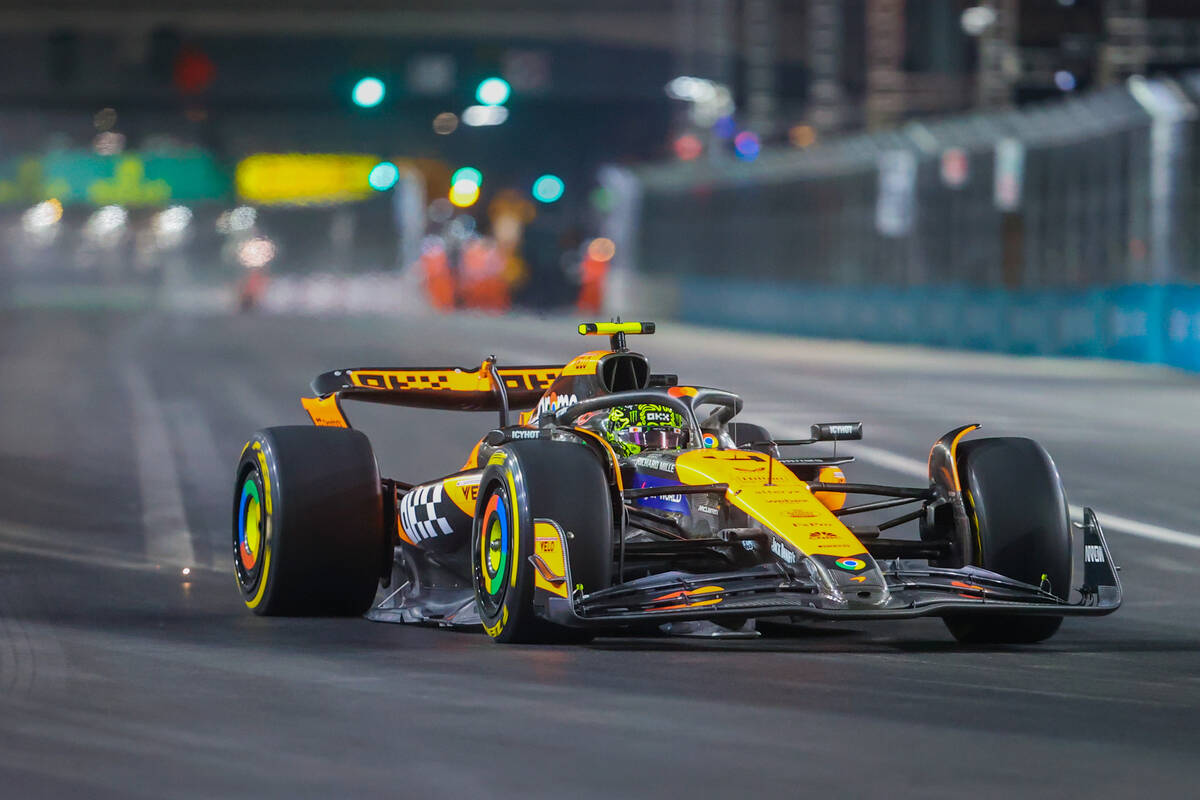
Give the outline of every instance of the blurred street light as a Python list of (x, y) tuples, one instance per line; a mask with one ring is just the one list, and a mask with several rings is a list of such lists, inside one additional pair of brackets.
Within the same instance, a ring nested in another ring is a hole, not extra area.
[(435, 116), (432, 125), (434, 132), (440, 135), (447, 135), (452, 133), (456, 130), (459, 121), (458, 116), (451, 112), (442, 112)]
[(687, 161), (693, 160), (699, 157), (703, 151), (703, 145), (700, 139), (693, 134), (689, 133), (682, 135), (675, 139), (672, 146), (676, 155), (680, 160)]
[(376, 77), (364, 77), (355, 84), (352, 91), (352, 99), (355, 105), (362, 108), (372, 108), (379, 105), (385, 97), (386, 88), (382, 80)]
[(480, 188), (479, 184), (472, 180), (465, 178), (459, 180), (452, 184), (449, 194), (449, 199), (452, 204), (458, 207), (463, 208), (469, 207), (475, 203), (479, 198)]
[(997, 21), (997, 13), (990, 5), (981, 5), (968, 8), (963, 11), (960, 19), (963, 30), (970, 36), (980, 36)]
[(1077, 82), (1074, 74), (1067, 70), (1059, 70), (1054, 73), (1054, 82), (1057, 88), (1064, 92), (1068, 92), (1073, 91), (1076, 87)]
[(457, 183), (463, 180), (471, 181), (480, 186), (482, 185), (483, 175), (478, 169), (468, 166), (464, 166), (455, 171), (452, 175), (451, 180), (451, 184)]
[(49, 228), (57, 224), (62, 219), (63, 209), (61, 203), (56, 199), (50, 199), (37, 204), (26, 211), (22, 216), (22, 226), (28, 232), (32, 233)]
[(668, 82), (665, 88), (667, 95), (673, 99), (691, 103), (690, 116), (693, 123), (703, 127), (713, 126), (719, 119), (732, 115), (735, 109), (731, 92), (727, 86), (707, 79), (688, 76), (679, 76)]
[(553, 203), (561, 198), (565, 189), (564, 182), (558, 176), (551, 174), (545, 174), (536, 179), (532, 188), (532, 196), (540, 202), (548, 204)]
[(170, 207), (155, 215), (153, 222), (153, 231), (155, 238), (155, 243), (158, 249), (167, 249), (178, 247), (185, 239), (185, 234), (192, 220), (193, 212), (186, 206), (177, 205)]
[(743, 160), (750, 161), (756, 159), (760, 151), (760, 142), (758, 136), (754, 132), (748, 131), (743, 131), (736, 136), (734, 140), (734, 146), (737, 156)]
[(500, 106), (507, 102), (511, 94), (511, 88), (507, 81), (499, 77), (489, 77), (480, 82), (476, 91), (476, 98), (478, 102), (486, 106)]
[(99, 131), (109, 131), (115, 127), (117, 120), (117, 112), (112, 107), (105, 107), (96, 112), (93, 118), (94, 127)]
[(473, 105), (466, 108), (461, 116), (462, 123), (470, 127), (491, 126), (500, 125), (506, 121), (509, 114), (508, 109), (502, 106)]
[(817, 137), (816, 129), (813, 126), (805, 124), (799, 124), (789, 128), (789, 140), (792, 145), (799, 148), (806, 148), (815, 144)]
[(239, 262), (246, 268), (261, 268), (266, 266), (275, 258), (277, 250), (273, 241), (265, 236), (258, 236), (242, 242), (237, 252)]
[(373, 167), (368, 175), (368, 183), (371, 188), (377, 191), (385, 191), (392, 188), (397, 183), (399, 176), (399, 171), (397, 167), (394, 163), (387, 161), (383, 161)]
[(115, 205), (108, 205), (98, 209), (89, 217), (84, 227), (84, 234), (86, 238), (103, 247), (111, 247), (117, 245), (121, 240), (128, 221), (128, 213), (125, 208)]

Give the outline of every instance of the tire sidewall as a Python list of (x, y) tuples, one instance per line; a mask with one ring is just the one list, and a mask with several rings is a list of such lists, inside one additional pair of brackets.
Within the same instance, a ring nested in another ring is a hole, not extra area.
[[(521, 641), (521, 634), (533, 621), (531, 604), (533, 584), (529, 556), (532, 552), (534, 532), (527, 490), (519, 458), (504, 450), (498, 450), (490, 459), (481, 478), (481, 490), (472, 532), (471, 559), (472, 580), (477, 606), (485, 632), (492, 638), (502, 642)], [(493, 514), (502, 514), (506, 529), (508, 560), (501, 564), (502, 583), (498, 601), (486, 586), (490, 578), (485, 570), (483, 558)], [(496, 510), (491, 510), (493, 497), (500, 499)]]
[[(1069, 596), (1071, 573), (1071, 536), (1068, 506), (1057, 470), (1048, 453), (1033, 440), (1012, 437), (975, 440), (963, 444), (960, 468), (963, 496), (973, 536), (967, 562), (1033, 585), (1041, 585), (1043, 575), (1047, 576), (1052, 591), (1063, 600)], [(998, 468), (1010, 462), (1025, 465), (1025, 470), (1002, 470)], [(1018, 491), (1018, 481), (1025, 482)], [(1000, 452), (1000, 447), (1013, 453)]]
[[(261, 519), (261, 538), (260, 551), (255, 565), (258, 569), (256, 579), (249, 585), (243, 582), (235, 561), (235, 577), (243, 599), (249, 609), (257, 614), (267, 613), (271, 605), (271, 591), (278, 562), (275, 532), (275, 515), (280, 511), (277, 494), (278, 476), (273, 480), (268, 466), (269, 439), (257, 434), (244, 448), (237, 470), (238, 479), (235, 485), (233, 515), (233, 547), (235, 560), (239, 557), (239, 527), (243, 488), (247, 479), (253, 480), (258, 490)], [(274, 562), (276, 569), (271, 569)]]

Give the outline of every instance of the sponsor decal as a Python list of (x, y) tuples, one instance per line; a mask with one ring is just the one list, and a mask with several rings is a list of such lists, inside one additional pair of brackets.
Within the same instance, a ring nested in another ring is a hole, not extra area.
[(718, 445), (718, 441), (715, 435), (707, 432), (703, 434), (703, 446), (708, 449), (715, 449)]
[(417, 487), (405, 494), (401, 500), (399, 514), (402, 527), (411, 539), (415, 542), (453, 533), (453, 528), (445, 518), (439, 514), (438, 506), (443, 500), (443, 483)]
[[(452, 502), (464, 514), (470, 517), (474, 516), (478, 499), (481, 474), (477, 474), (460, 477), (451, 477), (444, 480), (443, 485), (446, 498)], [(402, 500), (403, 495), (398, 494), (398, 498)]]
[(867, 565), (866, 561), (860, 559), (848, 557), (844, 557), (835, 560), (835, 565), (843, 569), (850, 571), (856, 571), (864, 569)]
[(637, 466), (669, 473), (674, 473), (675, 469), (675, 464), (673, 460), (668, 459), (657, 456), (650, 455), (646, 456), (636, 456), (631, 459), (632, 463)]
[(710, 514), (715, 516), (719, 514), (719, 508), (704, 504), (698, 504), (697, 509), (700, 513)]
[(513, 440), (522, 439), (535, 439), (540, 437), (540, 430), (520, 429), (514, 429), (509, 431), (508, 432), (508, 437)]
[(835, 540), (838, 538), (836, 534), (828, 531), (816, 531), (809, 533), (808, 538), (811, 540)]
[(552, 413), (580, 402), (576, 394), (564, 394), (560, 395), (554, 392), (540, 398), (537, 409), (539, 415), (548, 413)]
[(1103, 547), (1099, 545), (1085, 545), (1085, 563), (1104, 563), (1105, 559)]
[[(639, 498), (636, 502), (640, 506), (687, 515), (690, 515), (690, 508), (682, 494), (673, 493), (643, 498)], [(651, 488), (667, 486), (675, 486), (679, 483), (673, 479), (666, 479), (654, 476), (637, 473), (634, 479), (634, 487), (639, 488)]]
[(789, 548), (777, 539), (772, 541), (771, 552), (777, 556), (786, 563), (790, 565), (794, 564), (797, 559), (796, 554)]

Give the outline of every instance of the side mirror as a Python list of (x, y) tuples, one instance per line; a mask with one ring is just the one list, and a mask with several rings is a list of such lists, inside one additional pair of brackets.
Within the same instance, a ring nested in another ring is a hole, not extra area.
[(811, 426), (811, 438), (817, 441), (832, 441), (861, 440), (863, 436), (863, 422), (843, 422), (841, 423), (819, 423)]

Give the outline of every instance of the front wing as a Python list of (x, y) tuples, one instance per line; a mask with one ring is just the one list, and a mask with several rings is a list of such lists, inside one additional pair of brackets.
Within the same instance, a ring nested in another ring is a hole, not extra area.
[[(565, 597), (539, 590), (535, 605), (548, 621), (571, 627), (611, 626), (646, 621), (661, 622), (721, 618), (788, 617), (835, 620), (876, 620), (969, 614), (1092, 616), (1109, 614), (1121, 606), (1122, 592), (1118, 574), (1098, 520), (1091, 509), (1085, 509), (1083, 526), (1084, 550), (1084, 578), (1074, 601), (1064, 601), (1048, 591), (977, 567), (946, 569), (898, 559), (881, 562), (887, 590), (884, 601), (872, 604), (860, 603), (812, 577), (813, 571), (775, 563), (732, 572), (702, 575), (671, 571), (586, 594), (577, 591)], [(564, 532), (554, 524), (550, 525), (560, 538), (564, 573), (559, 579), (569, 587), (573, 585)]]

